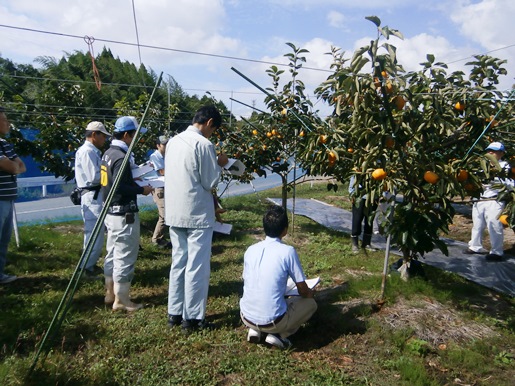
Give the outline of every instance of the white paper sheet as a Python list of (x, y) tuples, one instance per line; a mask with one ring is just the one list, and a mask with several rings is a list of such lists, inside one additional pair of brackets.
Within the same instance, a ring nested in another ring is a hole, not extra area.
[(215, 224), (214, 229), (213, 227), (214, 232), (216, 232), (229, 235), (230, 234), (232, 229), (232, 225), (227, 223), (221, 223), (217, 221)]
[(153, 179), (149, 179), (135, 180), (135, 182), (139, 185), (143, 187), (146, 186), (151, 186), (154, 188), (164, 188), (164, 177), (160, 177)]
[(145, 163), (140, 165), (136, 168), (132, 169), (132, 175), (134, 179), (141, 177), (146, 174), (150, 172), (154, 171), (154, 167), (152, 163), (151, 162), (147, 162)]
[[(297, 296), (299, 295), (297, 287), (295, 282), (290, 278), (288, 278), (286, 289), (285, 296)], [(317, 285), (318, 285), (320, 281), (320, 277), (310, 279), (306, 279), (306, 283), (309, 288), (312, 289)]]
[(224, 166), (224, 169), (231, 174), (236, 176), (240, 176), (243, 174), (245, 170), (245, 166), (240, 160), (229, 158), (229, 162)]

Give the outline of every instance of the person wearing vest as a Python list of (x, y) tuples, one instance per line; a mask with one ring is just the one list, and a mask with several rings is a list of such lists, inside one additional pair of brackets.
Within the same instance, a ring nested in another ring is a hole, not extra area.
[[(13, 218), (14, 202), (17, 197), (17, 175), (26, 172), (25, 165), (15, 152), (13, 146), (4, 139), (0, 137), (0, 284), (7, 284), (17, 279), (16, 275), (9, 275), (4, 272), (7, 258), (8, 245), (11, 237), (13, 226)], [(4, 108), (0, 106), (0, 135), (5, 136), (10, 130), (10, 124), (6, 116)]]
[[(106, 246), (107, 252), (104, 263), (104, 270), (106, 291), (105, 300), (106, 305), (112, 303), (113, 310), (119, 310), (136, 311), (144, 306), (130, 301), (130, 289), (139, 250), (140, 234), (140, 224), (137, 201), (137, 194), (149, 195), (154, 189), (150, 186), (140, 186), (133, 180), (130, 163), (126, 163), (125, 168), (121, 168), (124, 159), (138, 127), (136, 119), (130, 116), (123, 116), (116, 121), (110, 148), (103, 155), (101, 169), (101, 182), (103, 195), (106, 199), (118, 174), (121, 173), (119, 184), (108, 207), (105, 222), (107, 230), (107, 241)], [(141, 127), (140, 132), (144, 134), (148, 130)]]
[[(77, 185), (81, 190), (81, 212), (84, 223), (84, 233), (83, 248), (85, 249), (90, 238), (103, 206), (103, 197), (100, 184), (101, 149), (103, 148), (107, 138), (111, 136), (107, 131), (101, 122), (92, 121), (88, 124), (85, 131), (85, 142), (77, 151), (75, 155), (75, 162), (74, 166), (75, 178)], [(100, 269), (97, 264), (103, 248), (104, 242), (104, 228), (102, 228), (91, 250), (88, 261), (81, 262), (81, 267), (85, 266), (85, 277), (94, 279), (98, 278), (97, 274)]]

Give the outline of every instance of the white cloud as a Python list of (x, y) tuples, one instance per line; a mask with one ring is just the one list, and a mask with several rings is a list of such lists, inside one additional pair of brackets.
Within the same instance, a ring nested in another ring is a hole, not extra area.
[(499, 48), (513, 44), (513, 20), (515, 16), (515, 1), (511, 0), (483, 0), (478, 2), (466, 1), (459, 1), (460, 6), (450, 8), (450, 13), (451, 20), (457, 23), (464, 37), (479, 43), (488, 50)]
[(463, 68), (464, 61), (455, 62), (456, 60), (470, 57), (473, 51), (469, 48), (459, 48), (455, 47), (445, 38), (441, 36), (435, 36), (423, 33), (393, 44), (398, 48), (397, 52), (399, 61), (407, 71), (413, 71), (421, 69), (420, 63), (426, 61), (426, 54), (434, 54), (436, 61), (440, 61), (445, 63), (449, 63), (449, 72)]
[[(0, 8), (0, 19), (9, 20), (9, 24), (29, 28), (80, 36), (90, 35), (98, 40), (94, 44), (95, 52), (99, 52), (104, 45), (110, 46), (114, 53), (125, 59), (135, 62), (139, 61), (136, 47), (103, 42), (99, 40), (119, 41), (135, 44), (137, 40), (132, 4), (128, 1), (114, 0), (107, 2), (102, 0), (78, 1), (57, 0), (36, 2), (28, 0), (7, 1), (8, 6)], [(245, 52), (239, 40), (222, 34), (223, 27), (227, 17), (221, 1), (199, 0), (193, 2), (186, 0), (174, 0), (173, 2), (162, 0), (135, 1), (137, 25), (140, 44), (190, 51), (243, 56)], [(64, 51), (87, 50), (87, 45), (83, 40), (56, 36), (52, 38), (54, 44), (48, 45), (48, 35), (21, 32), (14, 43), (3, 40), (3, 46), (10, 45), (10, 51), (15, 49), (22, 57), (44, 55), (60, 57)], [(142, 48), (142, 59), (147, 65), (154, 67), (166, 60), (194, 64), (206, 60), (193, 55), (175, 54), (171, 51)], [(26, 40), (21, 45), (19, 38)]]
[(345, 25), (345, 17), (342, 13), (335, 11), (330, 11), (327, 16), (327, 19), (330, 26), (337, 28), (343, 28)]
[(337, 6), (345, 8), (356, 8), (373, 10), (384, 9), (385, 7), (391, 8), (409, 5), (413, 5), (413, 0), (390, 0), (386, 2), (383, 0), (362, 0), (360, 1), (350, 0), (282, 0), (267, 0), (271, 3), (278, 3), (284, 6), (310, 8), (328, 6)]
[[(399, 60), (407, 70), (418, 69), (428, 53), (434, 53), (438, 61), (453, 62), (451, 71), (464, 65), (470, 55), (512, 45), (512, 20), (515, 13), (515, 0), (441, 0), (437, 2), (416, 3), (411, 0), (364, 0), (360, 1), (326, 0), (264, 0), (258, 5), (248, 0), (135, 0), (140, 44), (186, 51), (255, 59), (283, 63), (287, 62), (283, 55), (290, 51), (284, 42), (293, 42), (296, 46), (308, 49), (306, 67), (329, 69), (332, 58), (326, 54), (334, 41), (351, 55), (354, 49), (370, 42), (370, 38), (363, 38), (354, 43), (355, 37), (374, 34), (373, 27), (362, 18), (367, 15), (376, 14), (387, 24), (400, 29), (406, 36), (405, 42), (394, 38), (390, 42), (398, 47)], [(38, 55), (61, 57), (63, 52), (86, 51), (88, 47), (81, 37), (88, 35), (98, 39), (94, 44), (95, 53), (99, 53), (104, 45), (123, 60), (139, 63), (137, 47), (100, 41), (100, 39), (137, 43), (131, 0), (49, 0), (45, 1), (23, 0), (2, 0), (0, 7), (0, 19), (9, 25), (80, 36), (75, 38), (0, 28), (0, 54), (19, 63), (29, 63)], [(264, 100), (256, 89), (229, 69), (234, 66), (262, 86), (269, 87), (270, 79), (265, 72), (271, 65), (183, 53), (177, 51), (141, 48), (142, 61), (157, 72), (163, 71), (173, 76), (185, 90), (234, 90), (247, 103)], [(328, 76), (326, 72), (303, 69), (300, 76), (310, 91)], [(515, 48), (497, 50), (490, 55), (509, 59), (507, 69), (514, 68)]]
[(485, 50), (473, 52), (474, 54), (487, 53), (491, 56), (507, 60), (505, 67), (508, 71), (508, 76), (500, 77), (499, 89), (510, 89), (514, 83), (515, 55), (515, 51), (513, 33), (513, 20), (515, 16), (515, 2), (512, 0), (484, 0), (478, 1), (460, 0), (458, 7), (452, 7), (450, 17), (452, 21), (456, 23), (464, 38), (466, 38), (480, 45)]

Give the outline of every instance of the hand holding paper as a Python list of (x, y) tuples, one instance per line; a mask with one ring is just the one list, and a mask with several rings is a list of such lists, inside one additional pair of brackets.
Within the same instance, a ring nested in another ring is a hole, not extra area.
[[(295, 282), (290, 278), (289, 277), (287, 283), (286, 287), (285, 296), (299, 296), (299, 293)], [(308, 288), (312, 289), (317, 285), (318, 285), (320, 281), (320, 277), (315, 277), (317, 278), (307, 279), (305, 281)]]
[(244, 173), (245, 169), (245, 165), (239, 160), (230, 158), (229, 159), (227, 163), (223, 168), (231, 174), (236, 176), (240, 176)]
[(141, 177), (146, 174), (153, 171), (154, 170), (154, 166), (151, 162), (147, 162), (145, 163), (140, 165), (136, 168), (132, 169), (132, 175), (134, 179)]

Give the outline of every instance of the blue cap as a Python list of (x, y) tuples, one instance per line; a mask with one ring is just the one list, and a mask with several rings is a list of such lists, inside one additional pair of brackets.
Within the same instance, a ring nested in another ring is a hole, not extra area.
[[(124, 132), (133, 130), (137, 130), (138, 126), (138, 123), (135, 117), (131, 116), (124, 116), (122, 117), (121, 117), (116, 120), (114, 132)], [(140, 133), (143, 134), (147, 132), (147, 128), (141, 127), (140, 129)]]
[(505, 152), (505, 148), (503, 144), (500, 142), (493, 142), (488, 145), (488, 147), (484, 150), (501, 151)]

